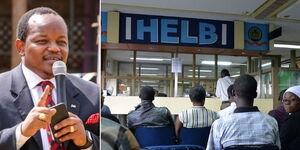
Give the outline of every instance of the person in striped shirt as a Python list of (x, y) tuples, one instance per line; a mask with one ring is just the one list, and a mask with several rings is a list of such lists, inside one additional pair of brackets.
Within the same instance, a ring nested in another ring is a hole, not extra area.
[(178, 117), (176, 121), (175, 128), (175, 133), (178, 138), (180, 130), (182, 127), (191, 128), (200, 128), (207, 127), (211, 126), (214, 121), (215, 120), (219, 118), (218, 113), (208, 109), (204, 108), (206, 92), (204, 88), (201, 86), (198, 86), (194, 87), (190, 90), (189, 95), (191, 101), (194, 107), (184, 110), (178, 114)]

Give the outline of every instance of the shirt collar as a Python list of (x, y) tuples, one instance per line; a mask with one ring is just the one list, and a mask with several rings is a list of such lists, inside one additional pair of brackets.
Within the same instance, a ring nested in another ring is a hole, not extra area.
[(234, 111), (234, 113), (238, 113), (249, 112), (259, 112), (259, 110), (257, 106), (251, 106), (249, 107), (237, 107)]
[(50, 81), (54, 86), (55, 88), (56, 86), (55, 78), (51, 78), (50, 80), (45, 80), (40, 77), (35, 73), (28, 68), (22, 63), (22, 70), (25, 77), (27, 83), (30, 90), (36, 87), (38, 83), (39, 84), (42, 81)]

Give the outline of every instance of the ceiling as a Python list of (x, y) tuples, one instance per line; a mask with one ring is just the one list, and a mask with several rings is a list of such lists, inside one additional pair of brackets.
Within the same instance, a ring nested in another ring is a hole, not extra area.
[[(171, 16), (206, 19), (223, 20), (233, 21), (238, 20), (257, 23), (271, 23), (278, 27), (282, 27), (282, 36), (275, 39), (275, 43), (298, 44), (300, 43), (300, 1), (296, 0), (101, 0), (101, 11), (118, 11), (124, 13), (130, 13), (143, 14), (167, 16)], [(268, 53), (271, 55), (282, 55), (282, 60), (286, 60), (290, 58), (290, 49), (280, 49), (276, 48)], [(296, 55), (300, 57), (300, 50), (296, 50)]]

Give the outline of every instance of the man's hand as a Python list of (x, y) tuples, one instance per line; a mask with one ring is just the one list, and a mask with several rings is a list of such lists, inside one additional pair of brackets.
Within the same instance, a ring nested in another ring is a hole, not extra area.
[(75, 145), (79, 147), (85, 145), (86, 143), (87, 142), (85, 129), (82, 121), (78, 116), (70, 112), (69, 113), (69, 118), (65, 119), (54, 126), (55, 130), (59, 130), (58, 132), (53, 135), (57, 138), (62, 142), (69, 140), (72, 140)]
[(22, 122), (21, 129), (22, 135), (29, 137), (30, 137), (37, 133), (36, 132), (42, 128), (46, 128), (50, 124), (52, 116), (56, 113), (56, 110), (45, 107), (45, 103), (47, 99), (48, 95), (50, 91), (50, 86), (47, 86), (40, 100), (31, 110), (24, 121)]

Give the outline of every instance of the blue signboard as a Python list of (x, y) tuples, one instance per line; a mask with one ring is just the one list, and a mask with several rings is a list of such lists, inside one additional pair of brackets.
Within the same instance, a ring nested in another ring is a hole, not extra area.
[(244, 32), (245, 40), (244, 49), (247, 50), (269, 50), (269, 36), (268, 38), (269, 30), (269, 25), (267, 24), (261, 24), (249, 23), (245, 23), (244, 26)]
[(107, 42), (107, 12), (101, 12), (101, 42)]
[(153, 16), (148, 15), (126, 14), (120, 13), (120, 43), (129, 43), (152, 44), (156, 44), (188, 46), (208, 47), (223, 48), (228, 48), (232, 49), (234, 46), (234, 23), (229, 21), (204, 20), (204, 19), (181, 18), (175, 17)]

